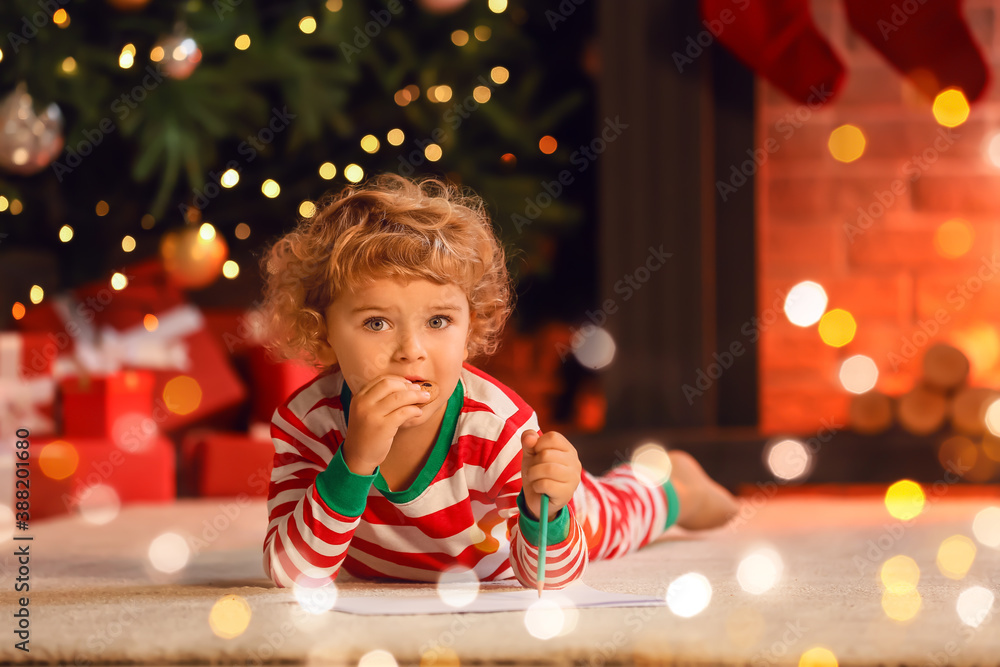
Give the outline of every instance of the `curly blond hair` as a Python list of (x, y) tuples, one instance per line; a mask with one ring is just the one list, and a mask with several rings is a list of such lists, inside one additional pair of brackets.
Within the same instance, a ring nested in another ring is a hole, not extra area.
[(470, 311), (469, 360), (496, 353), (503, 326), (512, 313), (515, 295), (503, 248), (495, 234), (481, 197), (435, 178), (413, 180), (387, 172), (360, 186), (347, 186), (338, 193), (324, 195), (312, 217), (305, 219), (271, 246), (260, 260), (265, 282), (261, 316), (267, 346), (277, 358), (300, 359), (319, 366), (320, 341), (326, 338), (325, 311), (342, 293), (364, 287), (381, 278), (424, 279), (439, 284), (457, 284), (467, 295)]

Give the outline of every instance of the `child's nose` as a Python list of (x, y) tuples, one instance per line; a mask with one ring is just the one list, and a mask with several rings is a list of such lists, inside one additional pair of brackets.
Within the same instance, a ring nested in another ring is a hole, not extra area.
[(413, 333), (402, 332), (397, 342), (397, 354), (400, 358), (407, 359), (422, 358), (425, 352), (423, 341), (420, 335)]

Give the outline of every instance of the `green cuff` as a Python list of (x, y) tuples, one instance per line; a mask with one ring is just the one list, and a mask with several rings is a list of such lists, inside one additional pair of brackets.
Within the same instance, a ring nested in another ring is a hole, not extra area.
[(662, 486), (666, 494), (667, 500), (667, 516), (665, 529), (669, 529), (676, 521), (678, 517), (680, 509), (680, 504), (678, 495), (671, 480), (668, 479)]
[[(526, 504), (523, 489), (517, 497), (517, 505), (519, 509), (519, 516), (518, 523), (521, 533), (529, 544), (535, 547), (539, 547), (540, 537), (540, 522), (532, 518)], [(568, 507), (564, 506), (557, 514), (555, 518), (549, 521), (547, 536), (548, 546), (556, 545), (566, 540), (569, 535), (569, 522), (570, 518)]]
[(367, 497), (370, 489), (379, 472), (378, 468), (370, 475), (358, 475), (349, 469), (343, 457), (341, 446), (335, 453), (328, 467), (317, 475), (315, 482), (317, 490), (322, 498), (330, 508), (346, 517), (358, 517), (363, 513), (367, 503)]

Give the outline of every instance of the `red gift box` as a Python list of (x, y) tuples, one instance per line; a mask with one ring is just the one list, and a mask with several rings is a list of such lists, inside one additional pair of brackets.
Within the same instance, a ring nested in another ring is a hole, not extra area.
[(266, 434), (268, 430), (264, 424), (264, 428), (251, 434), (232, 432), (211, 432), (205, 431), (189, 433), (182, 444), (183, 459), (193, 474), (198, 495), (212, 497), (232, 497), (244, 494), (253, 497), (267, 497), (274, 454), (273, 443)]
[(129, 281), (127, 287), (116, 291), (103, 282), (81, 287), (68, 296), (56, 298), (46, 309), (32, 309), (20, 324), (26, 328), (57, 327), (46, 334), (56, 339), (59, 347), (73, 356), (60, 357), (55, 369), (56, 376), (73, 375), (83, 372), (91, 376), (109, 375), (123, 369), (146, 369), (155, 373), (153, 418), (163, 431), (188, 425), (243, 401), (246, 395), (245, 387), (231, 366), (226, 352), (205, 327), (205, 320), (198, 308), (184, 303), (183, 293), (171, 285), (158, 260), (129, 267), (124, 272)]
[(188, 370), (183, 372), (171, 371), (157, 371), (154, 393), (155, 404), (154, 417), (165, 431), (194, 423), (201, 419), (242, 402), (246, 396), (246, 388), (230, 363), (227, 355), (208, 331), (201, 330), (185, 338), (190, 362)]
[(62, 432), (68, 437), (116, 438), (120, 430), (134, 427), (138, 422), (152, 417), (154, 376), (150, 371), (128, 370), (97, 377), (81, 376), (62, 378), (59, 383), (62, 399)]
[(47, 435), (54, 432), (53, 409), (55, 394), (55, 380), (50, 376), (51, 357), (46, 354), (46, 348), (50, 343), (45, 335), (36, 333), (24, 333), (2, 332), (0, 336), (0, 438), (9, 442), (18, 429), (27, 429), (31, 435)]
[(35, 508), (48, 514), (86, 510), (94, 504), (109, 498), (123, 504), (138, 502), (166, 502), (176, 498), (175, 455), (173, 444), (163, 436), (153, 435), (128, 447), (119, 447), (106, 438), (63, 438), (32, 443), (32, 499), (45, 498), (45, 504)]
[(270, 423), (276, 408), (283, 404), (293, 392), (314, 379), (317, 374), (317, 369), (295, 361), (275, 361), (270, 358), (265, 348), (258, 346), (249, 351), (249, 364), (253, 387), (252, 408), (252, 420)]
[(259, 332), (254, 320), (255, 313), (242, 308), (207, 308), (202, 311), (206, 326), (218, 343), (229, 355), (236, 356), (244, 355), (259, 344)]

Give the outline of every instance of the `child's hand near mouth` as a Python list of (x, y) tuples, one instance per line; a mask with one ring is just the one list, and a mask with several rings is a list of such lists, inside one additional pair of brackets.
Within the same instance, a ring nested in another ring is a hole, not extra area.
[(375, 378), (353, 396), (350, 406), (349, 422), (344, 443), (344, 459), (351, 471), (360, 475), (371, 475), (387, 456), (399, 427), (406, 421), (422, 414), (420, 406), (432, 400), (432, 395), (421, 386), (397, 375), (383, 375)]

